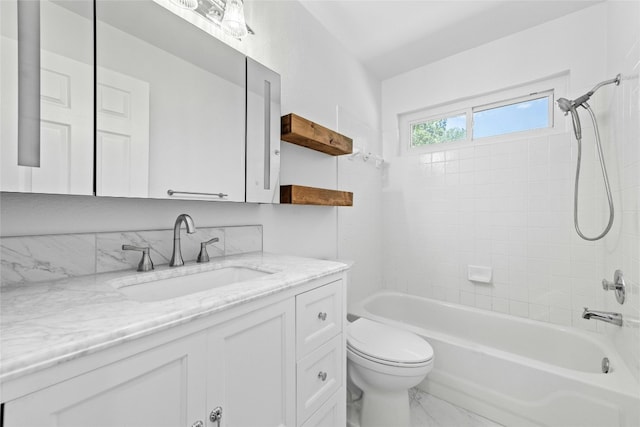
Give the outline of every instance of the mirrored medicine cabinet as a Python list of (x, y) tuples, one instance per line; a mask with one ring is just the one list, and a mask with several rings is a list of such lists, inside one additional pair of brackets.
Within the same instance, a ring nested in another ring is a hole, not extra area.
[[(98, 196), (275, 203), (279, 201), (279, 154), (280, 76), (153, 1), (102, 0), (40, 1), (2, 1), (2, 87), (4, 95), (2, 101), (2, 191), (66, 194), (94, 194)], [(24, 3), (40, 5), (26, 13)], [(38, 36), (25, 29), (39, 29)]]
[(4, 1), (0, 2), (1, 55), (0, 75), (1, 183), (1, 191), (65, 194), (93, 194), (93, 78), (94, 73), (93, 42), (93, 3), (89, 1)]

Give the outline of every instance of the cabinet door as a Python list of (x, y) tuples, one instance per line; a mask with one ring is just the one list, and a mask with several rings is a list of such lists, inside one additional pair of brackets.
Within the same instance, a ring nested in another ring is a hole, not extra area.
[(295, 415), (294, 303), (291, 299), (245, 315), (211, 330), (208, 342), (208, 382), (207, 396), (208, 412), (218, 406), (222, 407), (222, 426), (237, 427), (256, 427), (294, 426)]
[(114, 427), (138, 427), (147, 426), (188, 427), (200, 419), (204, 422), (205, 408), (205, 382), (202, 373), (205, 368), (206, 332), (178, 340), (103, 367), (5, 404), (4, 427), (54, 427)]
[(279, 203), (280, 197), (279, 179), (280, 165), (280, 105), (281, 82), (280, 75), (260, 64), (251, 58), (247, 58), (247, 103), (246, 136), (247, 161), (246, 170), (246, 202)]
[(0, 62), (0, 111), (1, 191), (93, 195), (93, 1), (81, 0), (69, 2), (2, 0), (0, 4), (1, 33)]
[(99, 170), (97, 186), (99, 196), (142, 197), (244, 202), (245, 198), (245, 150), (246, 68), (244, 55), (151, 0), (125, 1), (97, 0), (96, 5), (96, 56), (99, 97), (97, 124), (99, 149), (96, 160)]

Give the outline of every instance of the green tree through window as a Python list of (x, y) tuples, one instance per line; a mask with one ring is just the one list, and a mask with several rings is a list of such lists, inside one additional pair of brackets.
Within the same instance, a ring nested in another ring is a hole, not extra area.
[[(454, 141), (466, 138), (466, 126), (464, 123), (465, 115), (452, 118), (444, 118), (411, 125), (411, 146), (416, 147), (440, 143)], [(460, 122), (462, 118), (462, 123), (458, 124), (454, 122)]]

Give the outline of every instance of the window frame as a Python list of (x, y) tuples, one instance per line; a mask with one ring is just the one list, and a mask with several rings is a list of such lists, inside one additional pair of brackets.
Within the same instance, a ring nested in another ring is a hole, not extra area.
[[(554, 126), (553, 108), (555, 98), (553, 89), (532, 93), (518, 97), (482, 105), (474, 106), (471, 109), (472, 134), (470, 140), (481, 140), (487, 138), (496, 138), (508, 135), (518, 134), (526, 132), (532, 132), (545, 129), (552, 129)], [(549, 99), (549, 107), (547, 113), (548, 126), (540, 128), (527, 129), (519, 131), (508, 132), (495, 135), (476, 137), (474, 135), (474, 129), (475, 121), (473, 115), (477, 112), (481, 112), (506, 106), (514, 105), (544, 98)]]
[[(470, 126), (472, 122), (472, 118), (469, 113), (469, 109), (462, 110), (458, 110), (446, 113), (442, 113), (434, 116), (413, 120), (408, 122), (409, 142), (409, 149), (419, 149), (427, 147), (441, 146), (453, 143), (457, 143), (470, 140)], [(412, 129), (414, 125), (435, 121), (442, 119), (455, 117), (465, 115), (465, 138), (452, 141), (447, 141), (439, 143), (416, 146), (412, 146)]]
[[(530, 82), (474, 96), (467, 97), (403, 113), (397, 114), (398, 134), (400, 145), (400, 152), (406, 154), (418, 154), (427, 152), (451, 150), (532, 137), (561, 133), (566, 130), (558, 116), (559, 112), (555, 107), (555, 100), (566, 95), (567, 91), (569, 72), (565, 71), (551, 76)], [(549, 127), (525, 130), (490, 136), (473, 138), (473, 113), (479, 111), (545, 97), (549, 97), (550, 107), (548, 113)], [(411, 128), (414, 124), (456, 116), (466, 113), (467, 121), (467, 134), (465, 139), (420, 146), (412, 146), (411, 139)]]

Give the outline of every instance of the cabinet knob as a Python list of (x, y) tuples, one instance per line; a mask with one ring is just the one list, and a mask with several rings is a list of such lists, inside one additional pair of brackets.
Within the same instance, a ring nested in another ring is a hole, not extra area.
[(191, 427), (204, 427), (204, 422), (200, 420), (199, 420), (194, 423), (193, 423)]
[(323, 382), (326, 381), (327, 377), (327, 373), (322, 371), (320, 371), (317, 377), (323, 381)]
[(319, 312), (318, 315), (318, 319), (322, 320), (320, 321), (325, 321), (327, 317), (327, 313), (325, 312)]

